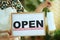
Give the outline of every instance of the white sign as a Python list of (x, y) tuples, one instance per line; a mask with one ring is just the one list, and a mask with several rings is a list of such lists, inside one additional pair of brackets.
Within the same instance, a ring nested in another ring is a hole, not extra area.
[(41, 35), (39, 36), (45, 35), (44, 22), (44, 14), (42, 13), (25, 13), (23, 14), (12, 14), (12, 35), (15, 36), (36, 36)]
[(56, 27), (54, 19), (54, 15), (53, 14), (55, 13), (51, 12), (49, 12), (47, 13), (47, 17), (48, 27), (49, 31), (55, 31), (56, 29)]

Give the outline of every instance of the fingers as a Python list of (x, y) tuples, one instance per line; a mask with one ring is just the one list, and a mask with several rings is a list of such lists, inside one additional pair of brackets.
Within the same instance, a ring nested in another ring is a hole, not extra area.
[(47, 7), (50, 7), (51, 5), (51, 1), (50, 0), (46, 0), (47, 4)]
[(48, 1), (46, 1), (38, 6), (35, 11), (36, 12), (42, 12), (42, 10), (46, 7), (50, 7), (51, 6), (51, 2), (47, 0)]
[(50, 7), (51, 5), (51, 3), (49, 2), (47, 2), (47, 7)]

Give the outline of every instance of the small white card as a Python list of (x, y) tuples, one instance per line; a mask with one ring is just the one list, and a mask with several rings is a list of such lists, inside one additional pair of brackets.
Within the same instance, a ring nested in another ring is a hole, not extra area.
[(47, 20), (48, 24), (47, 22), (49, 31), (53, 31), (56, 30), (56, 27), (54, 19), (54, 13), (52, 12), (48, 12), (47, 15)]

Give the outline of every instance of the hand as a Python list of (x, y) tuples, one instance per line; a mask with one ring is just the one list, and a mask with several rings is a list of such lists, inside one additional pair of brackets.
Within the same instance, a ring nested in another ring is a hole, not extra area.
[(35, 10), (35, 12), (42, 12), (42, 10), (46, 7), (50, 7), (51, 6), (51, 2), (47, 0), (48, 1), (46, 1), (38, 6)]
[(46, 3), (45, 1), (46, 7), (50, 7), (51, 6), (51, 2), (50, 1), (46, 1)]

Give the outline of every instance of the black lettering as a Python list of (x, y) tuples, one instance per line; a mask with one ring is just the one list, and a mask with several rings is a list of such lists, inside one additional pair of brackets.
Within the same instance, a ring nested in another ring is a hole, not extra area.
[(36, 24), (36, 26), (39, 27), (39, 24), (42, 28), (43, 26), (43, 20), (41, 20), (41, 24), (37, 19)]
[(35, 28), (35, 21), (29, 21), (29, 27), (31, 28)]
[[(19, 28), (21, 26), (19, 21), (15, 21), (13, 24), (14, 29), (15, 28)], [(18, 24), (18, 26), (15, 25)]]
[(22, 21), (22, 28), (25, 28), (23, 27), (29, 23), (26, 21)]

